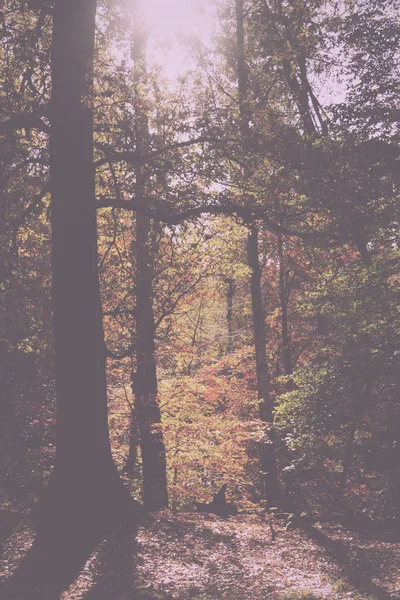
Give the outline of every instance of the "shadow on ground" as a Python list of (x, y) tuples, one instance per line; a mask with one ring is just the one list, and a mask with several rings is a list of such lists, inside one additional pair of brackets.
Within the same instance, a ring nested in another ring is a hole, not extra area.
[(93, 582), (87, 593), (83, 596), (82, 600), (109, 600), (113, 599), (124, 600), (173, 600), (172, 596), (154, 593), (150, 594), (142, 590), (138, 590), (136, 586), (136, 567), (138, 548), (135, 535), (130, 532), (124, 534), (120, 533), (110, 536), (102, 546), (98, 554), (96, 564), (96, 572), (94, 575)]
[(360, 547), (350, 549), (346, 543), (333, 539), (318, 529), (308, 524), (303, 527), (307, 535), (326, 551), (330, 558), (337, 564), (341, 571), (344, 581), (358, 592), (368, 597), (372, 597), (377, 600), (393, 600), (393, 596), (379, 586), (374, 583), (373, 578), (377, 575), (376, 568), (370, 560), (366, 551)]
[(21, 518), (20, 514), (5, 510), (1, 510), (0, 513), (0, 553), (4, 543), (20, 522)]
[(58, 600), (62, 592), (68, 588), (77, 578), (81, 570), (98, 544), (103, 540), (100, 539), (79, 537), (75, 531), (74, 535), (66, 535), (61, 539), (55, 539), (51, 536), (37, 535), (31, 547), (23, 558), (20, 564), (12, 576), (4, 582), (0, 589), (1, 598), (5, 600)]
[[(67, 600), (77, 585), (79, 597), (83, 600), (173, 600), (169, 595), (150, 594), (136, 589), (136, 579), (137, 547), (136, 536), (139, 523), (129, 524), (124, 523), (124, 527), (120, 525), (104, 539), (102, 535), (87, 537), (79, 536), (75, 529), (73, 534), (68, 534), (68, 528), (64, 530), (63, 540), (50, 535), (36, 535), (33, 543), (22, 559), (15, 572), (0, 585), (0, 599), (5, 600)], [(89, 569), (90, 574), (87, 592), (82, 596), (83, 587), (81, 580)], [(84, 566), (93, 555), (95, 558), (89, 568)]]

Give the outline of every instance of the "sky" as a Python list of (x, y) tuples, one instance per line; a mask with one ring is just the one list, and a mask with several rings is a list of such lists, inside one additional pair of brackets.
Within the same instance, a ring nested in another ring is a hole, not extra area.
[(196, 37), (207, 47), (210, 43), (210, 39), (214, 25), (212, 17), (213, 11), (213, 3), (208, 0), (139, 0), (144, 19), (151, 32), (148, 41), (147, 51), (148, 59), (153, 59), (162, 66), (165, 77), (172, 82), (194, 64), (187, 47), (183, 42), (187, 39)]
[[(192, 68), (197, 66), (185, 40), (197, 38), (204, 47), (211, 47), (214, 30), (218, 26), (216, 16), (216, 8), (217, 0), (131, 0), (136, 2), (136, 6), (150, 32), (147, 42), (147, 59), (149, 63), (154, 62), (160, 65), (164, 76), (171, 87), (175, 86), (179, 77)], [(345, 85), (339, 86), (333, 72), (314, 84), (317, 95), (323, 104), (329, 104), (343, 101), (345, 96)]]
[(181, 34), (190, 34), (201, 33), (204, 26), (204, 21), (206, 9), (206, 2), (203, 0), (141, 0), (143, 12), (149, 24), (153, 29), (155, 35), (162, 37), (166, 37)]

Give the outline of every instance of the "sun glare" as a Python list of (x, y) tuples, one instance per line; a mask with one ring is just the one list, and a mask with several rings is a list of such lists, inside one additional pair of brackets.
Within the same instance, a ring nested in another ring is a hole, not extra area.
[(201, 27), (205, 12), (205, 2), (201, 0), (143, 0), (143, 13), (145, 18), (155, 35), (164, 38), (168, 36), (202, 34)]
[(210, 42), (211, 28), (211, 5), (209, 0), (140, 0), (140, 10), (145, 24), (149, 29), (148, 50), (148, 57), (153, 59), (162, 66), (165, 77), (172, 83), (178, 77), (190, 66), (191, 60), (187, 46), (181, 42), (190, 38), (197, 38), (203, 45), (208, 46)]

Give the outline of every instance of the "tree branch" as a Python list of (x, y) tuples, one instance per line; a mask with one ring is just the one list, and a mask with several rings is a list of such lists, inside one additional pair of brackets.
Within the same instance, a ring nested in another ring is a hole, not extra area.
[(38, 115), (30, 114), (25, 115), (21, 114), (22, 115), (15, 115), (8, 119), (0, 122), (0, 135), (6, 135), (14, 132), (21, 129), (36, 129), (45, 133), (48, 134), (50, 133), (50, 126), (45, 123)]
[(153, 159), (159, 157), (167, 152), (191, 146), (202, 143), (219, 143), (225, 144), (229, 142), (239, 143), (239, 139), (229, 138), (220, 138), (204, 136), (199, 136), (199, 137), (180, 142), (174, 143), (157, 150), (141, 155), (135, 151), (127, 150), (111, 154), (95, 162), (96, 167), (101, 166), (105, 164), (119, 162), (123, 161), (132, 165), (137, 165), (151, 163)]
[(263, 222), (269, 231), (282, 234), (289, 237), (295, 237), (306, 240), (329, 240), (333, 243), (342, 244), (349, 239), (343, 235), (336, 234), (331, 232), (308, 232), (298, 231), (278, 224), (269, 217), (265, 208), (259, 205), (250, 205), (246, 206), (229, 203), (213, 204), (206, 204), (189, 208), (176, 212), (171, 212), (161, 205), (155, 206), (153, 199), (147, 199), (147, 203), (138, 202), (134, 199), (123, 201), (107, 198), (97, 202), (97, 208), (117, 208), (133, 211), (169, 225), (176, 225), (190, 219), (206, 215), (215, 215), (234, 216), (239, 218), (248, 223), (259, 220)]
[(7, 229), (11, 230), (15, 236), (20, 226), (21, 227), (24, 224), (25, 220), (31, 213), (40, 203), (49, 191), (49, 184), (46, 184), (44, 188), (35, 196), (30, 204), (25, 208), (20, 216), (16, 218), (8, 225), (5, 222), (0, 228), (0, 233), (3, 233)]
[(134, 346), (131, 346), (126, 349), (120, 353), (115, 353), (110, 350), (106, 347), (106, 357), (115, 360), (122, 360), (126, 358), (131, 356), (134, 350)]

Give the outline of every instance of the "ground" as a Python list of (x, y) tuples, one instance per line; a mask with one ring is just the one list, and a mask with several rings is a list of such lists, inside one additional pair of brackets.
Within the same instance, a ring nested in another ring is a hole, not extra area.
[[(292, 599), (317, 600), (321, 599), (386, 600), (400, 599), (400, 544), (384, 534), (374, 537), (357, 534), (338, 525), (316, 524), (306, 530), (286, 528), (284, 522), (273, 520), (273, 531), (263, 515), (240, 515), (224, 519), (209, 515), (189, 513), (173, 514), (167, 510), (150, 517), (139, 529), (136, 535), (121, 533), (99, 544), (83, 568), (77, 580), (60, 596), (60, 600), (147, 600), (160, 598), (171, 600), (247, 600)], [(3, 544), (3, 557), (0, 563), (0, 577), (5, 578), (14, 571), (21, 557), (31, 544), (34, 532), (26, 518), (20, 522)]]

